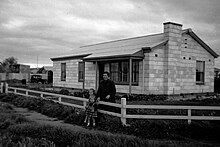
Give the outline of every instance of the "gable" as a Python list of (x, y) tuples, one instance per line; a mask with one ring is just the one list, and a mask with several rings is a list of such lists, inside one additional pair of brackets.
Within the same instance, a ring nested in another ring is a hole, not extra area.
[(191, 58), (195, 59), (208, 60), (208, 59), (213, 60), (214, 58), (214, 56), (209, 52), (198, 42), (190, 35), (188, 34), (183, 34), (182, 36), (181, 47), (182, 57), (185, 57), (186, 59)]
[(187, 30), (183, 30), (183, 35), (182, 33), (183, 37), (185, 33), (186, 34), (190, 35), (190, 37), (194, 39), (200, 46), (201, 44), (201, 48), (202, 47), (208, 52), (215, 58), (219, 57), (218, 56), (218, 54), (213, 51), (203, 40), (202, 42), (202, 38), (201, 40), (191, 29), (185, 29)]

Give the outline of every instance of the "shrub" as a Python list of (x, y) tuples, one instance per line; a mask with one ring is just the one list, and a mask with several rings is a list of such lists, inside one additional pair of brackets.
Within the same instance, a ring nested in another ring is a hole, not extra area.
[(51, 117), (58, 117), (63, 111), (61, 105), (52, 101), (46, 101), (48, 102), (44, 104), (41, 108), (41, 113)]
[(37, 139), (28, 137), (20, 136), (10, 135), (7, 133), (3, 134), (0, 134), (0, 146), (3, 147), (27, 147), (25, 146), (30, 147), (55, 147), (55, 144), (54, 143), (50, 141), (45, 138)]
[(98, 123), (97, 127), (98, 129), (110, 132), (119, 133), (123, 133), (124, 131), (125, 135), (127, 133), (124, 130), (125, 128), (122, 124), (120, 120), (120, 118), (112, 116), (107, 115), (99, 114)]
[(67, 128), (53, 127), (48, 125), (26, 124), (22, 124), (20, 125), (12, 126), (8, 129), (10, 134), (14, 134), (14, 141), (19, 140), (20, 140), (19, 136), (21, 136), (38, 139), (44, 138), (49, 141), (54, 143), (55, 145), (60, 147), (73, 146), (79, 147), (96, 146), (100, 147), (104, 146), (111, 147), (117, 146), (121, 147), (126, 146), (148, 146), (148, 142), (144, 140), (139, 139), (133, 136), (113, 135), (111, 134), (97, 133), (93, 131), (80, 131), (80, 132), (73, 130), (65, 129)]
[(0, 97), (1, 102), (3, 98), (9, 94), (3, 93), (2, 94), (1, 92)]
[(192, 122), (191, 126), (190, 124), (190, 130), (189, 128), (190, 133), (190, 137), (197, 139), (209, 140), (213, 140), (219, 142), (220, 131), (220, 127), (219, 122), (202, 121), (200, 122)]
[(13, 109), (12, 105), (11, 105), (7, 103), (0, 103), (0, 112), (3, 112), (8, 111), (6, 112), (13, 110)]
[(75, 112), (75, 108), (74, 107), (66, 106), (62, 105), (63, 108), (61, 114), (57, 117), (60, 119), (64, 120), (65, 119), (72, 114), (76, 113)]
[(148, 94), (150, 95), (142, 94), (130, 94), (132, 95), (126, 94), (120, 94), (122, 95), (116, 94), (116, 99), (119, 100), (122, 98), (125, 98), (129, 101), (162, 101), (167, 100), (167, 96), (165, 95), (160, 95)]
[(68, 90), (63, 88), (64, 89), (61, 89), (59, 93), (63, 95), (69, 95), (70, 93)]
[(11, 120), (7, 119), (5, 121), (0, 123), (0, 129), (5, 129), (9, 127), (10, 125), (14, 124)]
[(16, 96), (12, 94), (7, 94), (9, 95), (5, 94), (1, 94), (1, 97), (0, 98), (2, 102), (11, 102)]
[(82, 93), (82, 97), (85, 98), (89, 98), (89, 91), (88, 90), (84, 90)]
[(65, 123), (69, 123), (78, 125), (82, 125), (84, 121), (85, 117), (85, 112), (83, 111), (79, 111), (75, 113), (73, 113), (65, 118), (64, 121)]
[(75, 97), (83, 97), (83, 93), (80, 91), (75, 91), (74, 94)]

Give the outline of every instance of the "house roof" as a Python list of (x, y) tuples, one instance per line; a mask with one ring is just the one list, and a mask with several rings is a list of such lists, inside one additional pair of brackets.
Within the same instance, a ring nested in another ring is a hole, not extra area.
[(94, 60), (112, 58), (121, 58), (130, 57), (143, 59), (143, 53), (141, 53), (143, 48), (152, 48), (158, 45), (167, 41), (168, 40), (164, 40), (164, 38), (163, 33), (160, 34), (150, 35), (146, 36), (136, 37), (132, 38), (124, 39), (113, 41), (101, 43), (89, 45), (80, 47), (78, 50), (74, 50), (75, 55), (76, 54), (80, 54), (83, 50), (83, 53), (90, 54), (82, 59), (87, 61), (90, 60)]
[(81, 54), (76, 54), (68, 56), (63, 56), (59, 57), (49, 58), (53, 61), (59, 61), (71, 59), (79, 59), (87, 56), (91, 54), (82, 54), (82, 52), (81, 50)]
[[(112, 41), (95, 44), (90, 45), (82, 46), (78, 49), (74, 50), (74, 55), (70, 56), (66, 56), (61, 57), (51, 58), (52, 61), (59, 60), (71, 59), (75, 58), (79, 58), (86, 61), (94, 61), (108, 59), (124, 58), (129, 57), (137, 58), (142, 59), (144, 56), (143, 52), (147, 49), (149, 51), (161, 45), (166, 44), (168, 40), (164, 38), (164, 33), (159, 33), (161, 34), (158, 34), (143, 36)], [(181, 31), (183, 32), (181, 33), (186, 33), (190, 35), (193, 38), (203, 47), (213, 56), (216, 58), (219, 56), (205, 43), (190, 29), (186, 29)]]

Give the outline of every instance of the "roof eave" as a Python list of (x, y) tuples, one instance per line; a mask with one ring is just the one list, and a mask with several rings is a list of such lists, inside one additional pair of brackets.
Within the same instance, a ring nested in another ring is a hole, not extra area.
[(82, 55), (78, 55), (66, 56), (59, 57), (49, 58), (53, 61), (61, 61), (66, 60), (77, 59), (81, 59), (89, 55), (92, 55), (90, 54), (80, 54)]
[(159, 43), (154, 46), (150, 47), (142, 47), (143, 53), (148, 53), (152, 51), (152, 50), (161, 46), (167, 44), (168, 40), (165, 40)]
[(135, 59), (142, 59), (145, 57), (143, 56), (139, 56), (138, 54), (138, 56), (134, 54), (127, 54), (125, 55), (120, 55), (108, 56), (96, 57), (84, 58), (81, 60), (85, 61), (89, 62), (89, 61), (93, 62), (94, 61), (103, 61), (116, 60), (120, 60), (132, 58)]

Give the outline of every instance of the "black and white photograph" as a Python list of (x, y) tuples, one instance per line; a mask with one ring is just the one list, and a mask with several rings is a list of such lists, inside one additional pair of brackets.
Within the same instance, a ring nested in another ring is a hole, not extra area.
[(220, 142), (220, 14), (220, 0), (214, 0), (0, 0), (0, 147), (149, 147), (220, 147)]

